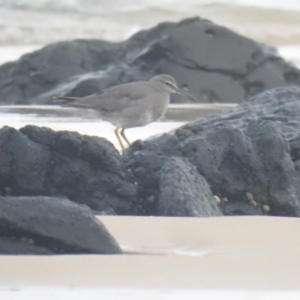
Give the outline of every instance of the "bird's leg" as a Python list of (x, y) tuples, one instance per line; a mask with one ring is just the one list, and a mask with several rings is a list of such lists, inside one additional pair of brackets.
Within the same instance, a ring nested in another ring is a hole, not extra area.
[(116, 127), (114, 130), (114, 132), (117, 138), (122, 149), (123, 152), (125, 149), (125, 148), (119, 135), (118, 130), (120, 128)]
[(131, 144), (127, 138), (125, 134), (125, 129), (121, 129), (120, 133), (121, 135), (124, 139), (128, 145), (129, 147)]

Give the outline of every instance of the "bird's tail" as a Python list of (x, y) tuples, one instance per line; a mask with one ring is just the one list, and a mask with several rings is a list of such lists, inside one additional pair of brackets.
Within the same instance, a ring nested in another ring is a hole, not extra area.
[(81, 99), (76, 97), (71, 97), (64, 96), (60, 97), (53, 97), (53, 103), (59, 104), (60, 106), (73, 107), (79, 107), (88, 108), (85, 104), (78, 102), (80, 103), (76, 102)]
[(74, 101), (76, 101), (80, 99), (76, 97), (68, 97), (64, 96), (62, 97), (53, 97), (53, 102), (59, 104), (69, 104), (73, 102)]

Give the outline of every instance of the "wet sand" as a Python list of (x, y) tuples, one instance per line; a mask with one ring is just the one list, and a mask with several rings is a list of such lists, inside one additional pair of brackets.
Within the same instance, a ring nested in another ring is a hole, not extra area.
[(300, 264), (299, 260), (300, 246), (299, 234), (300, 226), (300, 219), (276, 217), (236, 217), (202, 218), (124, 217), (101, 216), (99, 218), (116, 238), (123, 249), (132, 254), (111, 256), (91, 255), (69, 256), (0, 256), (0, 287), (61, 287), (111, 289), (160, 289), (215, 290), (282, 291), (299, 290)]

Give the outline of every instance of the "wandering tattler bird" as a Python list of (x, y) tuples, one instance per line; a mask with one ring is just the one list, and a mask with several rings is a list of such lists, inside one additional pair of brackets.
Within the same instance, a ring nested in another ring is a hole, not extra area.
[[(93, 109), (99, 113), (101, 119), (109, 122), (116, 126), (114, 132), (123, 151), (125, 148), (120, 136), (121, 135), (128, 145), (131, 145), (125, 134), (125, 129), (135, 127), (144, 126), (160, 118), (166, 111), (169, 103), (171, 94), (176, 93), (183, 95), (192, 101), (196, 101), (196, 99), (184, 91), (178, 88), (175, 80), (171, 75), (162, 74), (153, 77), (148, 81), (135, 82), (117, 85), (107, 89), (101, 94), (95, 94), (81, 98), (71, 97), (56, 97), (55, 102), (63, 106), (67, 106), (79, 108), (89, 108)], [(121, 129), (120, 134), (118, 130)]]

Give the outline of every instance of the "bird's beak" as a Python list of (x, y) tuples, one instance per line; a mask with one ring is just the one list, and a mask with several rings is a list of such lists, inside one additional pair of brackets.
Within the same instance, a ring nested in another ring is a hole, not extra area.
[(173, 89), (175, 93), (181, 94), (182, 95), (194, 102), (198, 102), (197, 101), (194, 97), (190, 95), (186, 92), (175, 86), (172, 86)]

